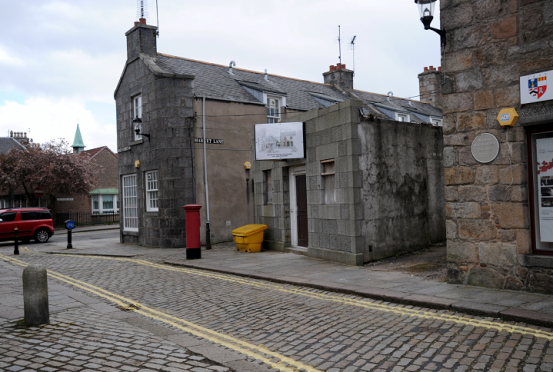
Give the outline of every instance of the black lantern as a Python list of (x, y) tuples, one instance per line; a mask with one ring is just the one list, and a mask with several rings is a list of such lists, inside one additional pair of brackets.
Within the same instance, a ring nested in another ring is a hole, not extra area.
[(134, 130), (137, 136), (139, 135), (144, 136), (146, 136), (150, 142), (150, 134), (145, 133), (141, 133), (141, 128), (142, 120), (138, 117), (136, 117), (136, 118), (132, 120), (132, 123), (135, 128)]
[(446, 46), (446, 31), (430, 27), (432, 21), (434, 17), (434, 12), (436, 0), (415, 0), (415, 3), (419, 6), (420, 19), (424, 26), (425, 30), (430, 30), (434, 31), (439, 34), (441, 38), (441, 42), (442, 46)]

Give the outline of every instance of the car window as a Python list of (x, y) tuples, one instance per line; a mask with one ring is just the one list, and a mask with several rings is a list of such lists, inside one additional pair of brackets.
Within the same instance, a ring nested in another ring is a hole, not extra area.
[(35, 211), (31, 212), (20, 212), (21, 214), (21, 220), (25, 221), (28, 220), (36, 220), (37, 218), (37, 212), (33, 212)]
[(2, 221), (3, 222), (10, 222), (15, 220), (17, 212), (10, 212), (6, 213), (0, 214), (0, 218)]
[(52, 219), (50, 212), (44, 211), (46, 212), (36, 212), (37, 214), (37, 219), (42, 220), (48, 219)]

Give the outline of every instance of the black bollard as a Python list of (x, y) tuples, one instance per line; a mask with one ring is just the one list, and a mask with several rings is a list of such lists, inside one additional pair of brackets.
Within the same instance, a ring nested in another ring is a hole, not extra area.
[(72, 245), (72, 230), (68, 230), (67, 234), (68, 240), (67, 249), (69, 249), (73, 248)]
[(15, 227), (14, 232), (14, 255), (19, 255), (18, 232), (18, 227)]

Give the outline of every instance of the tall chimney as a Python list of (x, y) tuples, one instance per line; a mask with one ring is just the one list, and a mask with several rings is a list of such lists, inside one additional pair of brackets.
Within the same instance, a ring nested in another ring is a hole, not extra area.
[(336, 66), (331, 65), (328, 72), (323, 73), (324, 79), (324, 83), (333, 85), (342, 90), (349, 90), (353, 89), (353, 79), (354, 71), (346, 69), (346, 65), (338, 63)]
[(157, 56), (157, 27), (145, 24), (147, 19), (141, 18), (137, 23), (136, 21), (133, 28), (126, 32), (127, 42), (127, 48), (128, 60), (132, 60), (138, 57), (140, 53), (155, 57)]
[(420, 94), (420, 101), (427, 102), (434, 107), (442, 109), (442, 82), (443, 74), (440, 67), (437, 69), (432, 66), (424, 68), (424, 72), (418, 75), (419, 80)]

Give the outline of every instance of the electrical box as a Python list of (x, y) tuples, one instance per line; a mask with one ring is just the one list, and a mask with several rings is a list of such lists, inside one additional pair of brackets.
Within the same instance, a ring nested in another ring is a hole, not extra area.
[(519, 116), (515, 109), (513, 108), (509, 108), (501, 110), (497, 117), (497, 119), (500, 125), (504, 127), (507, 126), (515, 126), (516, 123), (519, 117)]

